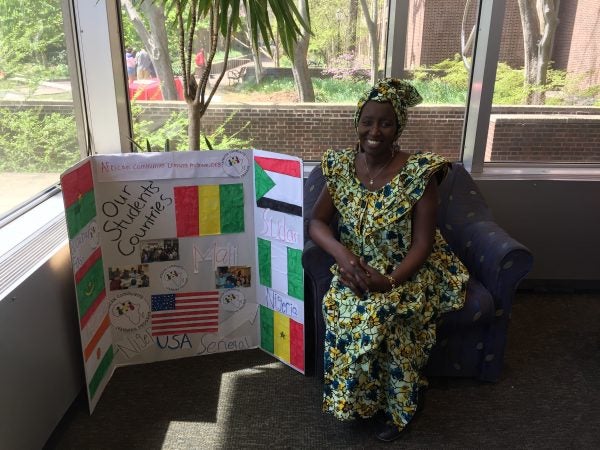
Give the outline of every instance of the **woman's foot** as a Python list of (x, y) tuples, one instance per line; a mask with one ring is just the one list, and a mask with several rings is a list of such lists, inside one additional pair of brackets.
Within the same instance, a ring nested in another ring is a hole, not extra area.
[(391, 442), (399, 438), (405, 434), (408, 426), (422, 411), (424, 407), (424, 387), (420, 387), (419, 389), (416, 410), (411, 421), (404, 427), (400, 429), (389, 419), (388, 419), (383, 411), (379, 411), (374, 417), (376, 425), (376, 436), (380, 441)]
[(378, 439), (385, 442), (391, 442), (401, 437), (405, 433), (406, 428), (400, 429), (394, 424), (389, 422), (376, 423), (376, 430), (375, 434)]

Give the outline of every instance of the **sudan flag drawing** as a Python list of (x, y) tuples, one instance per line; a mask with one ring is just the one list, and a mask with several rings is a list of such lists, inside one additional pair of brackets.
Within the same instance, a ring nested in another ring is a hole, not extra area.
[(264, 306), (260, 304), (260, 316), (261, 348), (276, 356), (280, 359), (303, 372), (304, 370), (304, 333), (303, 324), (296, 322), (285, 315)]
[(244, 197), (242, 184), (222, 184), (220, 185), (180, 186), (174, 188), (177, 237), (216, 235), (230, 233), (244, 233)]
[(255, 185), (257, 206), (261, 208), (268, 209), (297, 216), (302, 217), (302, 181), (301, 166), (299, 161), (276, 158), (255, 156), (254, 158), (255, 166)]

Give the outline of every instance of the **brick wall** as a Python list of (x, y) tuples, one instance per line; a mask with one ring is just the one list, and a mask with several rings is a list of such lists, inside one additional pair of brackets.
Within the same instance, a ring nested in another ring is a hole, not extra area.
[[(307, 161), (319, 160), (323, 152), (329, 148), (342, 148), (354, 146), (357, 138), (353, 125), (354, 105), (330, 104), (215, 104), (211, 105), (203, 119), (202, 128), (209, 134), (235, 112), (233, 117), (226, 127), (226, 134), (231, 135), (248, 125), (239, 135), (243, 138), (252, 141), (252, 147), (296, 155)], [(495, 106), (492, 111), (487, 148), (489, 156), (486, 160), (499, 161), (511, 160), (525, 161), (600, 161), (600, 121), (599, 108), (579, 107)], [(407, 151), (432, 151), (458, 161), (465, 108), (460, 106), (421, 105), (410, 110), (408, 125), (400, 139), (400, 146)], [(163, 122), (175, 111), (186, 111), (186, 105), (181, 102), (140, 102), (144, 109), (141, 120), (150, 120), (158, 124)], [(45, 112), (58, 112), (72, 114), (72, 104), (68, 102), (36, 102), (27, 102), (30, 108), (41, 108)], [(0, 108), (23, 109), (24, 103), (1, 101)]]
[[(210, 107), (203, 119), (202, 128), (209, 133), (233, 113), (237, 113), (226, 127), (226, 134), (232, 134), (247, 124), (247, 128), (238, 135), (245, 139), (252, 139), (252, 147), (296, 155), (306, 160), (318, 160), (327, 148), (342, 148), (354, 146), (357, 138), (353, 125), (354, 105), (306, 104), (214, 105)], [(556, 156), (556, 161), (600, 161), (600, 136), (591, 132), (590, 127), (600, 128), (599, 108), (580, 107), (495, 106), (492, 112), (487, 150), (493, 153), (493, 161), (506, 160), (513, 156), (522, 161), (542, 160), (537, 145), (541, 144), (550, 149), (547, 160)], [(411, 110), (407, 126), (400, 139), (400, 146), (407, 151), (432, 151), (458, 161), (465, 109), (459, 106), (421, 105)], [(143, 119), (162, 120), (172, 112), (181, 108), (181, 104), (164, 102), (158, 103), (149, 102)], [(563, 140), (547, 131), (558, 123), (565, 123), (568, 128), (562, 131)], [(570, 145), (572, 141), (563, 137), (580, 134), (587, 137), (584, 145)], [(509, 157), (503, 147), (508, 144), (511, 149), (520, 141), (524, 130), (526, 139), (519, 152), (509, 150)], [(535, 127), (540, 127), (541, 132), (538, 139), (531, 139), (531, 158), (528, 151), (530, 134), (535, 134)], [(585, 120), (573, 120), (583, 116)], [(496, 137), (503, 141), (495, 142)]]
[[(421, 65), (429, 66), (460, 53), (461, 46), (460, 41), (463, 13), (466, 0), (411, 0), (409, 4), (409, 17), (407, 33), (406, 58), (405, 66), (411, 69)], [(518, 5), (516, 1), (508, 1), (506, 7), (504, 23), (502, 34), (499, 60), (505, 62), (514, 67), (523, 67), (523, 40)], [(476, 2), (472, 2), (465, 25), (466, 40), (475, 22)]]
[[(556, 66), (565, 69), (570, 73), (588, 73), (586, 78), (588, 85), (600, 83), (600, 28), (598, 20), (600, 16), (600, 2), (596, 0), (579, 0), (575, 2), (562, 1), (560, 5), (560, 15), (561, 21), (557, 30), (557, 35), (555, 42), (556, 49), (552, 55), (557, 61)], [(560, 47), (564, 56), (560, 63), (556, 55)], [(568, 46), (567, 51), (563, 48)]]
[[(409, 24), (407, 34), (406, 67), (411, 69), (421, 65), (429, 66), (460, 53), (460, 33), (464, 7), (466, 0), (409, 0)], [(600, 27), (597, 20), (600, 15), (600, 1), (594, 0), (560, 1), (559, 16), (559, 24), (556, 31), (552, 57), (555, 68), (566, 70), (570, 73), (587, 74), (587, 84), (600, 84)], [(499, 60), (517, 68), (523, 67), (523, 34), (517, 0), (506, 1), (505, 14), (502, 33)], [(472, 2), (471, 9), (466, 22), (465, 31), (468, 35), (475, 21), (474, 11), (476, 2)]]
[[(534, 162), (600, 162), (600, 115), (562, 115), (553, 117), (545, 115), (526, 114), (522, 115), (506, 114), (507, 115), (492, 115), (488, 137), (488, 146), (486, 150), (486, 161), (519, 161), (523, 160)], [(569, 151), (565, 152), (565, 146)]]

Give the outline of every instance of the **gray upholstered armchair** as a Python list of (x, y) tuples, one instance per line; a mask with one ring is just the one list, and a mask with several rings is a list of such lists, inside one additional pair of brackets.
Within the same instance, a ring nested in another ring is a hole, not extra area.
[[(437, 342), (432, 351), (426, 374), (434, 376), (452, 376), (475, 377), (485, 381), (497, 381), (501, 372), (513, 297), (519, 283), (532, 268), (532, 256), (529, 250), (510, 236), (494, 222), (492, 215), (479, 190), (469, 174), (460, 164), (454, 163), (439, 188), (438, 226), (447, 241), (468, 269), (470, 274), (465, 306), (462, 310), (444, 314), (438, 325)], [(334, 260), (312, 242), (307, 232), (302, 260), (306, 277), (305, 311), (307, 368), (312, 365), (317, 376), (323, 376), (323, 348), (324, 322), (321, 312), (321, 301), (328, 287), (332, 276), (329, 270)], [(304, 186), (304, 210), (305, 228), (310, 220), (313, 206), (325, 182), (320, 167), (316, 167), (309, 176)]]

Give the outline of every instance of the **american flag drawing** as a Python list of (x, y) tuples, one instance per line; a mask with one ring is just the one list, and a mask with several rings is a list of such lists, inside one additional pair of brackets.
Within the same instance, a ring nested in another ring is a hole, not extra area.
[(152, 336), (158, 336), (189, 333), (209, 333), (218, 331), (219, 296), (217, 291), (181, 293), (151, 295), (151, 312)]

